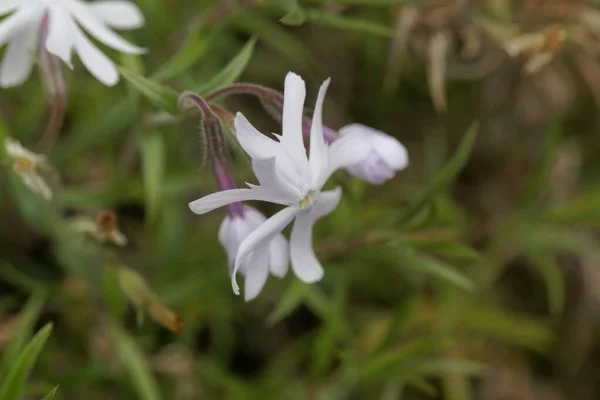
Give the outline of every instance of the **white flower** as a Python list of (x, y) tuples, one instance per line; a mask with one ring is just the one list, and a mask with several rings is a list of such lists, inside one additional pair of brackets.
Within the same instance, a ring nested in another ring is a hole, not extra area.
[(409, 162), (408, 154), (406, 148), (395, 138), (382, 132), (367, 126), (360, 124), (352, 124), (339, 129), (341, 136), (354, 135), (361, 140), (361, 145), (369, 149), (369, 155), (364, 159), (358, 163), (345, 168), (353, 175), (374, 184), (381, 184), (394, 177), (395, 173), (407, 167)]
[(326, 181), (335, 170), (354, 164), (366, 157), (368, 149), (364, 149), (354, 135), (346, 135), (329, 146), (323, 141), (322, 108), (329, 79), (319, 89), (310, 135), (310, 155), (308, 159), (302, 136), (302, 124), (305, 87), (303, 80), (296, 74), (288, 73), (285, 83), (282, 125), (283, 134), (275, 140), (263, 135), (254, 128), (242, 114), (238, 113), (234, 122), (239, 143), (252, 160), (254, 171), (261, 186), (250, 185), (248, 189), (236, 189), (217, 192), (190, 203), (191, 210), (200, 215), (230, 203), (259, 200), (287, 206), (268, 219), (243, 240), (238, 249), (232, 275), (232, 284), (235, 294), (240, 293), (235, 279), (236, 273), (243, 264), (247, 263), (246, 278), (255, 272), (255, 260), (268, 250), (268, 244), (294, 219), (290, 242), (290, 254), (292, 270), (299, 279), (307, 283), (316, 282), (323, 277), (324, 271), (312, 248), (312, 227), (317, 219), (330, 213), (336, 208), (341, 196), (341, 189), (321, 192)]
[[(239, 267), (239, 272), (246, 277), (244, 294), (246, 302), (254, 299), (260, 292), (264, 286), (270, 271), (276, 277), (283, 278), (287, 272), (289, 263), (288, 245), (286, 240), (280, 232), (272, 240), (268, 246), (268, 250), (263, 252), (254, 252), (253, 256), (242, 262)], [(241, 243), (256, 229), (266, 221), (265, 216), (252, 207), (244, 206), (242, 215), (229, 215), (223, 220), (219, 232), (219, 241), (226, 251), (228, 256), (230, 271), (231, 275), (233, 272), (236, 256)]]
[[(145, 20), (138, 8), (131, 2), (118, 0), (110, 1), (97, 1), (89, 3), (82, 0), (0, 0), (0, 15), (11, 14), (0, 22), (0, 46), (9, 43), (0, 68), (0, 86), (5, 87), (15, 86), (24, 82), (30, 74), (33, 64), (38, 41), (40, 37), (45, 37), (45, 42), (41, 44), (47, 51), (63, 60), (72, 69), (71, 57), (73, 52), (77, 54), (88, 71), (104, 84), (111, 86), (118, 82), (119, 75), (114, 63), (91, 42), (84, 30), (100, 42), (113, 49), (127, 53), (138, 54), (145, 53), (144, 49), (131, 44), (113, 31), (111, 27), (122, 29), (134, 29), (142, 26)], [(40, 31), (47, 22), (47, 35), (40, 35)]]
[(8, 155), (14, 160), (13, 169), (19, 176), (25, 185), (33, 192), (40, 195), (46, 200), (52, 199), (52, 191), (38, 172), (38, 168), (45, 163), (45, 157), (34, 153), (24, 148), (18, 141), (6, 137), (5, 142), (5, 148)]
[(119, 230), (118, 223), (118, 217), (113, 211), (107, 210), (101, 210), (97, 215), (95, 221), (86, 217), (77, 217), (70, 221), (70, 227), (77, 232), (86, 233), (94, 237), (98, 242), (103, 244), (108, 243), (112, 243), (120, 247), (126, 247), (128, 240), (124, 233)]

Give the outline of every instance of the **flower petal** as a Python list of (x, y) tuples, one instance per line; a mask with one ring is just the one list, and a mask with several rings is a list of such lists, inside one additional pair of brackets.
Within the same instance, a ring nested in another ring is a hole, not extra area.
[(296, 74), (289, 72), (286, 76), (284, 88), (284, 100), (282, 122), (282, 133), (281, 142), (289, 155), (292, 159), (301, 178), (301, 184), (306, 185), (309, 183), (308, 171), (309, 173), (308, 161), (304, 145), (302, 131), (302, 123), (304, 102), (306, 93), (305, 84), (301, 77)]
[(253, 159), (266, 159), (274, 157), (278, 154), (278, 147), (280, 144), (276, 141), (260, 133), (247, 119), (243, 114), (238, 112), (236, 115), (234, 123), (238, 141), (246, 153)]
[(45, 44), (47, 51), (55, 55), (65, 62), (72, 69), (71, 56), (73, 48), (75, 44), (76, 36), (75, 30), (78, 29), (72, 19), (69, 13), (62, 7), (51, 7), (49, 10), (49, 24), (48, 35)]
[(136, 29), (142, 27), (144, 24), (144, 17), (140, 10), (134, 3), (127, 1), (122, 1), (115, 0), (111, 1), (95, 1), (91, 3), (86, 3), (86, 5), (92, 14), (101, 19), (101, 21), (110, 26), (119, 29)]
[(34, 29), (26, 29), (19, 35), (15, 37), (10, 41), (4, 56), (0, 70), (0, 86), (5, 87), (11, 87), (16, 86), (24, 82), (29, 76), (33, 66), (35, 50), (38, 32)]
[(275, 195), (261, 187), (255, 187), (248, 189), (235, 189), (216, 192), (189, 203), (190, 210), (197, 214), (204, 214), (213, 210), (232, 203), (254, 200), (271, 202), (279, 204), (279, 198)]
[(281, 168), (277, 168), (278, 164), (276, 158), (260, 160), (256, 159), (252, 161), (253, 170), (261, 186), (275, 193), (287, 204), (295, 203), (295, 200), (303, 197), (301, 191), (293, 183), (293, 176), (291, 179), (286, 172), (288, 170), (283, 165)]
[(330, 190), (321, 192), (312, 207), (310, 211), (311, 216), (316, 220), (317, 219), (327, 215), (333, 211), (337, 206), (341, 199), (342, 191), (340, 187), (336, 187), (335, 189)]
[(282, 234), (277, 234), (273, 239), (269, 245), (270, 266), (270, 270), (273, 275), (279, 278), (283, 278), (287, 273), (289, 265), (289, 249), (287, 241)]
[(13, 14), (4, 19), (0, 23), (0, 46), (2, 45), (16, 35), (22, 34), (22, 30), (30, 28), (41, 18), (41, 13), (39, 7), (35, 6), (28, 6), (26, 7), (22, 7)]
[(108, 86), (114, 86), (119, 80), (119, 74), (113, 62), (93, 44), (86, 36), (86, 35), (77, 28), (75, 32), (75, 48), (80, 59), (88, 71), (99, 80), (99, 81)]
[(409, 162), (408, 154), (406, 149), (399, 140), (392, 136), (373, 128), (362, 124), (355, 123), (343, 127), (339, 131), (343, 136), (351, 134), (355, 134), (364, 136), (365, 140), (371, 143), (374, 151), (384, 160), (389, 167), (395, 170), (405, 169)]
[(328, 149), (324, 139), (323, 132), (322, 113), (323, 105), (327, 89), (331, 80), (327, 79), (320, 87), (316, 103), (311, 126), (310, 135), (310, 152), (309, 165), (314, 185), (320, 188), (325, 183), (321, 179), (327, 174), (328, 164)]
[(324, 271), (314, 252), (312, 245), (312, 229), (315, 219), (310, 213), (310, 211), (306, 210), (299, 214), (296, 218), (292, 229), (290, 241), (290, 252), (292, 269), (297, 277), (302, 281), (306, 283), (313, 283), (323, 279)]
[(366, 141), (364, 136), (357, 132), (353, 132), (343, 136), (332, 143), (329, 147), (329, 170), (327, 175), (325, 181), (337, 170), (341, 168), (345, 168), (363, 161), (369, 154), (372, 150), (372, 146), (368, 145), (369, 141)]
[(40, 176), (35, 172), (31, 172), (29, 173), (25, 173), (20, 175), (24, 184), (34, 193), (42, 196), (47, 201), (52, 198), (52, 192), (50, 188), (46, 183), (41, 176)]
[(258, 296), (265, 284), (269, 274), (269, 265), (268, 267), (269, 255), (267, 249), (263, 247), (263, 248), (255, 250), (250, 257), (245, 274), (244, 299), (247, 302), (252, 300)]
[(23, 0), (3, 0), (2, 4), (0, 4), (0, 15), (3, 15), (13, 11), (14, 10), (21, 5), (22, 1)]
[[(286, 227), (297, 214), (298, 210), (294, 207), (287, 207), (277, 213), (268, 219), (251, 233), (241, 244), (238, 251), (231, 280), (233, 289), (236, 294), (239, 294), (239, 288), (235, 280), (236, 274), (240, 266), (252, 252), (267, 244)], [(252, 268), (252, 265), (248, 265), (248, 269)]]
[(384, 161), (393, 169), (398, 171), (407, 167), (409, 163), (409, 159), (407, 150), (401, 142), (394, 137), (387, 135), (382, 132), (377, 132), (380, 134), (375, 137), (374, 146), (375, 150)]
[(141, 54), (146, 52), (146, 50), (130, 43), (107, 27), (95, 16), (86, 7), (84, 3), (76, 2), (71, 2), (70, 7), (71, 13), (84, 29), (101, 42), (108, 46), (120, 51), (133, 54)]
[(218, 238), (219, 242), (226, 252), (228, 257), (228, 262), (231, 268), (232, 268), (235, 257), (236, 252), (239, 245), (235, 245), (234, 241), (232, 237), (234, 231), (232, 218), (226, 216), (223, 220), (220, 226), (218, 233)]

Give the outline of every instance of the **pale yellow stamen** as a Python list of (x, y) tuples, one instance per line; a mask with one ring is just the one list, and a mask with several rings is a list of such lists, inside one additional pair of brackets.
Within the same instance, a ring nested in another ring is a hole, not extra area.
[(27, 157), (23, 156), (16, 156), (15, 159), (13, 166), (14, 171), (20, 174), (24, 174), (32, 172), (35, 166), (35, 164), (33, 160)]
[(306, 197), (302, 200), (300, 202), (300, 209), (304, 209), (309, 207), (312, 206), (313, 202), (313, 200), (311, 196), (311, 193), (308, 193)]

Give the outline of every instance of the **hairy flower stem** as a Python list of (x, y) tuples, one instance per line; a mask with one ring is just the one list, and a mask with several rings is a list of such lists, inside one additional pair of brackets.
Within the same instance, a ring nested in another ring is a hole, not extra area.
[[(259, 85), (250, 83), (238, 83), (233, 85), (223, 87), (215, 90), (209, 93), (204, 97), (208, 100), (214, 100), (231, 95), (245, 94), (254, 96), (258, 98), (264, 108), (277, 122), (281, 122), (283, 111), (283, 94), (273, 89)], [(323, 125), (323, 132), (325, 140), (330, 143), (339, 138), (340, 134), (336, 131)], [(304, 118), (302, 124), (303, 134), (310, 137), (310, 130), (312, 123), (311, 118)]]
[(51, 109), (51, 114), (49, 123), (40, 142), (40, 146), (44, 152), (49, 153), (57, 138), (63, 125), (67, 98), (64, 77), (62, 71), (60, 60), (54, 55), (48, 52), (44, 44), (48, 34), (48, 18), (46, 15), (42, 21), (40, 32), (40, 56), (41, 76), (48, 96)]
[[(203, 98), (195, 93), (185, 92), (180, 96), (180, 105), (189, 100), (200, 109), (202, 116), (202, 127), (208, 143), (208, 151), (213, 170), (215, 181), (220, 190), (230, 190), (236, 188), (235, 182), (228, 170), (228, 158), (226, 153), (221, 122), (215, 113), (221, 114), (222, 109), (218, 108), (216, 113), (212, 106)], [(242, 203), (237, 202), (227, 205), (229, 217), (243, 217), (244, 213)]]

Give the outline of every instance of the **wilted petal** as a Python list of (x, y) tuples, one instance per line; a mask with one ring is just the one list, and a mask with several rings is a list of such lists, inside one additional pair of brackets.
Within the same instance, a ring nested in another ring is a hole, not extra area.
[(331, 79), (327, 79), (322, 85), (319, 90), (312, 121), (310, 135), (310, 152), (309, 165), (314, 182), (314, 186), (322, 187), (322, 177), (327, 174), (328, 164), (328, 150), (323, 135), (322, 112), (325, 96)]
[(111, 1), (95, 1), (90, 3), (86, 3), (86, 5), (93, 15), (97, 17), (103, 22), (109, 26), (120, 29), (134, 29), (142, 27), (144, 24), (144, 19), (143, 15), (139, 9), (133, 2), (113, 0)]
[(269, 267), (268, 263), (269, 259), (269, 254), (266, 248), (261, 248), (254, 251), (250, 257), (245, 273), (244, 298), (246, 302), (252, 300), (258, 296), (265, 284), (269, 274)]
[[(236, 273), (240, 266), (252, 252), (264, 246), (268, 243), (286, 227), (294, 217), (298, 211), (295, 207), (287, 207), (274, 215), (268, 219), (250, 234), (241, 244), (238, 251), (232, 276), (232, 285), (235, 293), (239, 295), (239, 288), (235, 280)], [(252, 265), (248, 265), (248, 269), (252, 268)]]
[(447, 107), (445, 82), (446, 78), (446, 70), (447, 58), (450, 44), (447, 31), (439, 31), (434, 34), (430, 41), (429, 46), (428, 75), (428, 80), (430, 92), (434, 105), (437, 111), (445, 111)]
[(3, 87), (11, 87), (16, 86), (24, 82), (30, 74), (33, 66), (35, 48), (38, 34), (37, 30), (31, 29), (26, 29), (19, 35), (15, 37), (10, 41), (4, 56), (0, 70), (0, 85)]
[(73, 2), (69, 4), (73, 17), (80, 23), (82, 27), (98, 40), (106, 45), (122, 52), (134, 54), (141, 54), (146, 52), (146, 50), (130, 43), (114, 32), (105, 26), (103, 22), (99, 21), (86, 7), (86, 5), (78, 2)]
[(76, 36), (76, 27), (69, 13), (63, 7), (52, 7), (49, 11), (49, 24), (48, 35), (45, 44), (47, 51), (55, 55), (65, 62), (72, 69), (71, 57), (72, 51), (75, 44)]
[(101, 82), (108, 86), (114, 86), (119, 80), (119, 74), (113, 62), (103, 53), (78, 29), (76, 29), (75, 48), (80, 59), (89, 72)]
[(277, 195), (265, 190), (261, 187), (254, 187), (250, 189), (234, 189), (213, 193), (202, 198), (189, 203), (189, 206), (192, 211), (197, 214), (203, 214), (226, 205), (236, 202), (241, 202), (253, 200), (272, 202), (281, 204)]
[(110, 241), (116, 245), (122, 247), (126, 246), (128, 242), (127, 236), (118, 230), (114, 230), (110, 235)]

